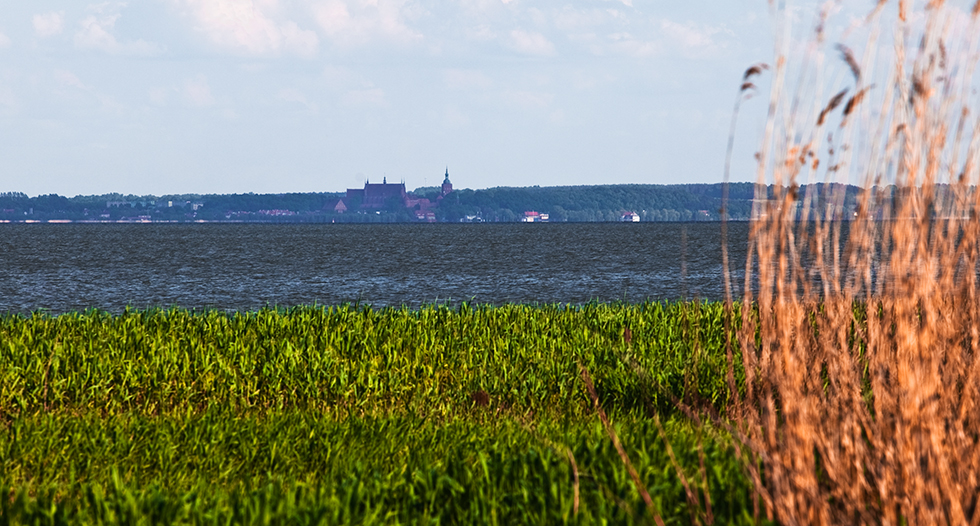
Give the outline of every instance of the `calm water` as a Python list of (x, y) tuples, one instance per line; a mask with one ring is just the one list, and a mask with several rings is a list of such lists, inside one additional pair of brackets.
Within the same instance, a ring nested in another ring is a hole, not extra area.
[[(585, 303), (593, 300), (634, 302), (688, 298), (720, 299), (723, 295), (720, 223), (668, 224), (469, 224), (339, 225), (145, 224), (116, 225), (46, 224), (0, 224), (0, 312), (27, 312), (44, 308), (55, 313), (95, 307), (115, 311), (130, 307), (169, 306), (246, 310), (272, 306), (357, 302), (381, 306), (417, 306), (424, 303), (470, 301), (482, 303)], [(732, 223), (729, 234), (734, 282), (742, 282), (748, 224)]]

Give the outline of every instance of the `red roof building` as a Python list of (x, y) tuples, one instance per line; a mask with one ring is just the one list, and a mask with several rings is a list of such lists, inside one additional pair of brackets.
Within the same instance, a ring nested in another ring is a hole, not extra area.
[(338, 199), (336, 200), (330, 200), (325, 203), (322, 209), (326, 211), (337, 213), (345, 213), (348, 209), (343, 199)]
[[(366, 182), (363, 189), (348, 189), (344, 200), (337, 202), (336, 206), (342, 206), (345, 211), (359, 201), (361, 209), (381, 209), (396, 202), (408, 208), (423, 212), (437, 205), (447, 195), (453, 191), (447, 167), (440, 194), (436, 199), (436, 204), (427, 198), (423, 198), (407, 193), (405, 183), (390, 184), (384, 179), (381, 184), (373, 184)], [(429, 215), (422, 214), (429, 220)], [(337, 213), (343, 211), (338, 209)]]
[(392, 184), (388, 184), (385, 177), (382, 184), (373, 184), (366, 182), (363, 189), (347, 189), (347, 198), (350, 200), (361, 200), (361, 208), (377, 209), (382, 208), (394, 198), (405, 205), (408, 197), (404, 183)]

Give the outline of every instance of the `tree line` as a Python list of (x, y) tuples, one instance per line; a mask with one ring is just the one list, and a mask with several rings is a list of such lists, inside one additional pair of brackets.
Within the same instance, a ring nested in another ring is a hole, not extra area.
[[(178, 194), (161, 196), (112, 194), (66, 197), (54, 194), (31, 197), (19, 192), (0, 193), (0, 220), (107, 220), (200, 221), (353, 222), (408, 222), (417, 220), (415, 210), (407, 209), (399, 203), (391, 203), (380, 209), (360, 209), (355, 202), (345, 202), (349, 209), (342, 213), (335, 212), (334, 205), (346, 195), (342, 193), (227, 194)], [(639, 184), (541, 187), (498, 187), (478, 190), (456, 189), (431, 210), (439, 222), (479, 221), (488, 222), (520, 222), (527, 211), (549, 214), (551, 222), (587, 222), (620, 221), (625, 213), (636, 213), (642, 221), (720, 221), (725, 195), (725, 184), (706, 184), (643, 185)], [(730, 183), (724, 208), (730, 220), (746, 220), (750, 218), (756, 189), (753, 183)], [(847, 185), (844, 189), (844, 206), (852, 208), (861, 189)], [(439, 187), (422, 187), (410, 192), (419, 197), (428, 197), (434, 202), (440, 191)], [(817, 199), (812, 206), (823, 207), (823, 201)], [(816, 194), (825, 195), (825, 188)]]

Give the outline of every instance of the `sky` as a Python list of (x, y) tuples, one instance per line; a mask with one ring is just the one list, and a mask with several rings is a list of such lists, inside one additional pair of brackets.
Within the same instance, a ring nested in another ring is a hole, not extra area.
[[(371, 181), (405, 181), (408, 188), (439, 185), (447, 167), (456, 188), (642, 183), (646, 184), (721, 182), (732, 106), (745, 68), (772, 57), (772, 36), (766, 0), (691, 1), (633, 0), (153, 0), (93, 2), (58, 0), (0, 0), (0, 191), (69, 195), (120, 194), (336, 192)], [(761, 97), (744, 105), (745, 123), (738, 132), (734, 180), (753, 180), (751, 161), (765, 104)]]

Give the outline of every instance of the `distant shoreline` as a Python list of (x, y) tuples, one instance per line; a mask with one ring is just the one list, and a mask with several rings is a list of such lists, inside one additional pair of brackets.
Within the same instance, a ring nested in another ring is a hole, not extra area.
[[(347, 222), (284, 220), (190, 220), (185, 221), (175, 220), (78, 220), (62, 219), (40, 220), (12, 220), (0, 219), (0, 224), (157, 224), (279, 224), (302, 225), (418, 225), (431, 224), (448, 225), (499, 224), (525, 224), (517, 221), (499, 221), (469, 222), (463, 221), (431, 223), (415, 221), (367, 222)], [(720, 219), (706, 219), (708, 220), (650, 221), (640, 222), (644, 224), (691, 224), (722, 223)], [(538, 222), (535, 224), (634, 224), (633, 222), (619, 221), (552, 221), (548, 222)], [(748, 223), (750, 219), (740, 218), (733, 218), (726, 221), (734, 223)]]

